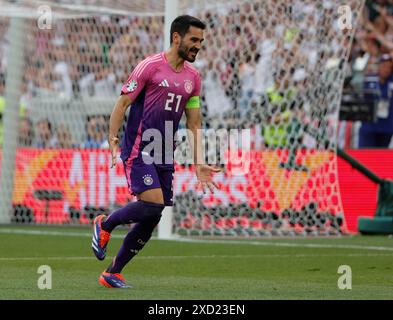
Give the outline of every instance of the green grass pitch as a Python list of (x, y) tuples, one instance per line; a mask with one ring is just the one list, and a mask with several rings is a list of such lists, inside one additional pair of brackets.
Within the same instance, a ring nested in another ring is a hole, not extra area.
[[(366, 237), (358, 236), (329, 239), (325, 238), (292, 238), (195, 242), (169, 241), (152, 239), (141, 253), (124, 269), (123, 274), (126, 279), (135, 288), (124, 290), (108, 289), (98, 284), (98, 276), (110, 262), (109, 258), (116, 254), (126, 230), (115, 231), (108, 247), (108, 258), (102, 262), (95, 259), (91, 249), (91, 228), (20, 226), (4, 226), (0, 227), (0, 299), (136, 299), (140, 300), (157, 299), (171, 300), (184, 299), (259, 299), (393, 299), (393, 237)], [(40, 290), (36, 284), (40, 276), (37, 272), (40, 265), (49, 265), (52, 270), (52, 290)], [(339, 290), (337, 283), (340, 276), (338, 269), (340, 265), (349, 265), (352, 271), (352, 290)]]

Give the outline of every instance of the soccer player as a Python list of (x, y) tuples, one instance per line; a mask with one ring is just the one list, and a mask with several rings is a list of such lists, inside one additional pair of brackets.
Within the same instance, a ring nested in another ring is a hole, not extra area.
[[(115, 105), (110, 118), (109, 131), (109, 144), (112, 157), (112, 167), (115, 166), (119, 144), (118, 131), (123, 121), (127, 108), (131, 105), (130, 112), (125, 132), (122, 138), (122, 146), (121, 155), (130, 192), (137, 197), (137, 201), (132, 202), (108, 215), (100, 215), (94, 221), (92, 247), (97, 259), (104, 260), (111, 233), (118, 225), (134, 223), (133, 227), (126, 236), (118, 253), (105, 271), (100, 275), (99, 282), (104, 286), (114, 288), (128, 288), (121, 273), (126, 264), (141, 250), (150, 238), (153, 231), (160, 220), (164, 206), (172, 206), (172, 184), (174, 169), (173, 161), (174, 141), (173, 137), (184, 110), (186, 115), (186, 126), (192, 133), (190, 141), (193, 152), (193, 158), (199, 187), (205, 192), (207, 188), (212, 192), (217, 185), (212, 179), (212, 174), (221, 170), (203, 163), (200, 132), (201, 125), (200, 104), (199, 98), (201, 85), (200, 74), (189, 64), (194, 62), (203, 41), (205, 24), (195, 17), (184, 15), (178, 17), (172, 22), (170, 31), (171, 45), (168, 50), (148, 57), (137, 65), (122, 88), (121, 94)], [(160, 148), (152, 148), (153, 152), (144, 150), (152, 141), (145, 141), (143, 133), (152, 129), (158, 130), (162, 138), (158, 143), (164, 152), (159, 153)]]

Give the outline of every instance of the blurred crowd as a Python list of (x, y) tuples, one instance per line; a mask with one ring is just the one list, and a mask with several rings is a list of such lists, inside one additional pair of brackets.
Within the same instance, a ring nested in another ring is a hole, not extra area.
[[(148, 54), (162, 50), (163, 46), (162, 30), (163, 22), (163, 17), (148, 17), (143, 19), (138, 17), (130, 18), (103, 15), (99, 17), (92, 17), (75, 20), (58, 20), (51, 31), (39, 29), (34, 25), (35, 21), (28, 21), (28, 41), (25, 45), (26, 50), (22, 88), (21, 107), (24, 111), (25, 116), (21, 119), (19, 128), (20, 134), (20, 142), (22, 146), (67, 148), (68, 147), (103, 148), (107, 147), (106, 139), (108, 128), (108, 114), (86, 115), (74, 115), (85, 117), (86, 123), (85, 128), (68, 128), (59, 118), (54, 125), (47, 118), (39, 119), (34, 123), (31, 119), (33, 111), (30, 107), (31, 99), (47, 97), (72, 100), (90, 98), (103, 98), (114, 97), (119, 94), (122, 84), (127, 78), (132, 68)], [(5, 87), (6, 53), (8, 42), (6, 30), (8, 23), (5, 19), (0, 19), (0, 97), (4, 95)], [(71, 132), (73, 130), (85, 130), (85, 141), (75, 141)], [(0, 108), (0, 118), (2, 113)]]
[[(343, 122), (340, 142), (342, 147), (353, 147), (368, 148), (379, 147), (386, 148), (388, 147), (393, 148), (393, 143), (392, 139), (393, 133), (393, 1), (389, 0), (381, 0), (377, 1), (367, 1), (365, 11), (360, 20), (360, 28), (356, 31), (353, 43), (349, 57), (349, 67), (345, 89), (353, 90), (355, 92), (362, 92), (365, 99), (369, 104), (373, 106), (373, 119), (368, 121), (348, 122)], [(349, 138), (347, 142), (345, 138), (345, 130)]]
[[(338, 24), (337, 0), (314, 1), (310, 0), (281, 0), (250, 3), (246, 1), (233, 7), (223, 5), (213, 10), (205, 9), (197, 13), (207, 24), (204, 45), (195, 64), (202, 74), (202, 113), (205, 127), (222, 128), (238, 128), (253, 127), (261, 138), (262, 147), (284, 147), (298, 143), (315, 147), (318, 143), (323, 148), (329, 147), (336, 129), (333, 122), (338, 108), (331, 102), (338, 102), (340, 98), (337, 94), (344, 74), (352, 91), (368, 89), (368, 97), (376, 106), (376, 123), (363, 123), (357, 132), (349, 121), (339, 127), (344, 136), (350, 129), (351, 141), (346, 147), (388, 147), (393, 133), (393, 100), (391, 92), (393, 47), (393, 0), (366, 1), (349, 55), (349, 69), (341, 70), (350, 38), (348, 30), (342, 30)], [(55, 124), (44, 118), (33, 122), (29, 102), (35, 98), (55, 97), (72, 100), (76, 99), (116, 97), (132, 69), (147, 55), (164, 50), (163, 35), (164, 17), (131, 17), (102, 15), (97, 17), (57, 20), (52, 30), (38, 30), (35, 21), (29, 21), (27, 37), (21, 101), (21, 107), (25, 110), (19, 124), (19, 144), (23, 146), (65, 148), (81, 147), (90, 148), (107, 148), (108, 114), (87, 115), (80, 113), (86, 120), (85, 141), (75, 141), (71, 129), (59, 119)], [(1, 18), (0, 23), (0, 97), (4, 95), (6, 73), (7, 29), (9, 20)], [(360, 2), (353, 0), (347, 3), (355, 12)], [(379, 132), (382, 127), (387, 130)]]

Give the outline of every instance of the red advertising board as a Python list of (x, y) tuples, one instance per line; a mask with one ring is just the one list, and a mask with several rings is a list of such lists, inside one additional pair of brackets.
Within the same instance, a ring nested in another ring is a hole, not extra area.
[[(377, 198), (378, 186), (342, 159), (338, 158), (338, 170), (341, 199), (348, 229), (353, 232), (357, 232), (357, 220), (359, 216), (373, 217), (377, 206)], [(361, 149), (357, 150), (346, 150), (346, 152), (381, 178), (386, 179), (393, 180), (393, 150), (389, 149)]]
[[(221, 204), (225, 206), (229, 203), (246, 203), (255, 208), (259, 202), (261, 210), (271, 211), (279, 214), (286, 208), (299, 209), (311, 201), (318, 203), (318, 210), (335, 214), (343, 212), (345, 219), (344, 229), (350, 232), (357, 232), (357, 216), (371, 216), (375, 213), (377, 194), (377, 186), (341, 159), (334, 161), (334, 155), (327, 152), (311, 150), (298, 152), (296, 161), (305, 165), (310, 172), (280, 168), (280, 164), (287, 161), (288, 152), (278, 151), (251, 152), (249, 171), (244, 174), (235, 174), (234, 166), (229, 163), (227, 171), (213, 177), (221, 188), (212, 195), (205, 195), (203, 201), (206, 206)], [(35, 222), (44, 222), (45, 212), (49, 211), (47, 223), (68, 223), (70, 208), (82, 209), (87, 206), (106, 208), (115, 204), (122, 205), (131, 199), (121, 162), (113, 169), (109, 169), (110, 155), (108, 150), (44, 150), (27, 148), (29, 149), (17, 149), (13, 199), (14, 204), (22, 204), (33, 209)], [(383, 178), (393, 178), (393, 150), (355, 150), (347, 152)], [(177, 165), (174, 183), (174, 195), (196, 188), (196, 177), (191, 168), (187, 168)], [(37, 190), (58, 190), (63, 194), (62, 199), (48, 202), (49, 208), (46, 201), (40, 200), (35, 196)], [(82, 217), (80, 223), (90, 222)], [(335, 179), (337, 170), (339, 179)]]

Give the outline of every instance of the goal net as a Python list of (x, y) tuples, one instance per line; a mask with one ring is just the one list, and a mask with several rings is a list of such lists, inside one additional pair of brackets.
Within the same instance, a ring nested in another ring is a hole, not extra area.
[[(202, 120), (206, 161), (224, 168), (213, 178), (221, 188), (213, 194), (204, 195), (196, 188), (197, 182), (192, 165), (183, 160), (188, 146), (187, 139), (179, 139), (175, 157), (177, 163), (174, 183), (173, 232), (180, 235), (229, 236), (298, 235), (336, 235), (346, 232), (346, 222), (340, 198), (335, 150), (337, 121), (347, 57), (358, 17), (363, 5), (362, 1), (347, 0), (344, 7), (339, 0), (197, 1), (179, 0), (178, 14), (192, 14), (206, 22), (205, 41), (195, 64), (202, 77)], [(0, 98), (1, 188), (0, 209), (2, 221), (42, 224), (90, 224), (97, 214), (108, 213), (134, 199), (129, 195), (122, 164), (110, 170), (110, 156), (107, 143), (108, 119), (121, 87), (134, 67), (147, 55), (164, 50), (164, 1), (1, 1), (2, 9), (0, 17)], [(11, 206), (7, 206), (7, 197), (12, 198)]]
[[(200, 54), (197, 65), (203, 75), (204, 124), (209, 127), (231, 129), (250, 129), (251, 148), (241, 148), (250, 156), (244, 158), (239, 172), (239, 163), (232, 165), (234, 159), (229, 155), (226, 159), (224, 173), (216, 175), (215, 179), (221, 188), (215, 195), (203, 196), (195, 192), (196, 178), (188, 168), (178, 173), (180, 183), (176, 184), (175, 211), (176, 233), (190, 235), (223, 235), (240, 236), (279, 235), (337, 235), (347, 231), (337, 177), (336, 150), (336, 129), (347, 56), (355, 26), (362, 5), (362, 1), (348, 1), (344, 9), (341, 1), (275, 1), (199, 2), (186, 1), (182, 7), (185, 12), (198, 16), (207, 23), (206, 44)], [(347, 10), (350, 14), (351, 26), (345, 26), (342, 13)], [(219, 141), (219, 137), (213, 135), (211, 139)]]

